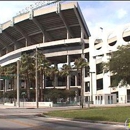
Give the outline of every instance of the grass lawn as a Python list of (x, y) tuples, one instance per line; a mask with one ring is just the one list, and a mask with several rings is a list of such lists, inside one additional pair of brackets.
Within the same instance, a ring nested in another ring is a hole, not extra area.
[(47, 113), (47, 115), (55, 117), (62, 117), (66, 118), (81, 119), (91, 120), (106, 121), (118, 122), (122, 122), (124, 123), (127, 118), (130, 118), (130, 107), (109, 107), (104, 108), (94, 108), (86, 109), (72, 110), (56, 111), (54, 111)]

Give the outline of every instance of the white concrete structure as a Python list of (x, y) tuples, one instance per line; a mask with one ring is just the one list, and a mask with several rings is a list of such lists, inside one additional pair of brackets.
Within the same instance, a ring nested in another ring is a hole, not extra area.
[[(98, 38), (91, 36), (88, 28), (81, 11), (79, 7), (78, 3), (72, 2), (67, 3), (62, 3), (57, 7), (56, 5), (46, 8), (42, 8), (30, 11), (30, 12), (12, 18), (12, 20), (5, 23), (0, 26), (0, 65), (3, 66), (7, 65), (11, 63), (17, 62), (23, 53), (26, 52), (28, 53), (32, 51), (37, 47), (42, 49), (45, 55), (52, 63), (56, 65), (60, 63), (65, 63), (69, 64), (74, 61), (75, 58), (82, 57), (87, 59), (89, 63), (90, 69), (90, 76), (86, 75), (84, 70), (83, 76), (84, 88), (84, 94), (86, 102), (90, 99), (94, 104), (107, 104), (119, 102), (120, 103), (126, 103), (128, 99), (128, 91), (130, 88), (126, 88), (124, 87), (120, 88), (115, 86), (115, 88), (110, 88), (112, 74), (111, 76), (110, 72), (106, 73), (100, 72), (99, 67), (102, 62), (109, 60), (108, 53), (117, 49), (117, 46), (127, 44), (130, 40), (130, 24), (121, 27), (112, 32), (108, 33), (104, 33)], [(65, 87), (65, 83), (62, 83), (58, 80), (56, 88), (61, 88), (74, 89), (76, 92), (76, 96), (78, 96), (78, 92), (81, 88), (79, 80), (80, 75), (70, 74), (72, 75), (67, 76), (67, 84)], [(3, 90), (8, 90), (9, 88), (8, 82), (5, 79)], [(47, 81), (45, 88), (52, 88), (52, 83), (50, 86)]]
[[(115, 98), (117, 98), (117, 102), (120, 103), (125, 103), (129, 102), (129, 94), (130, 88), (125, 86), (120, 87), (118, 86), (113, 87), (115, 88), (110, 88), (112, 80), (112, 74), (109, 72), (105, 73), (101, 72), (99, 72), (98, 67), (99, 69), (98, 65), (109, 60), (110, 59), (109, 55), (112, 51), (116, 51), (118, 46), (128, 44), (130, 40), (130, 24), (126, 24), (128, 25), (121, 26), (113, 31), (108, 33), (102, 33), (102, 34), (99, 39), (92, 36), (89, 39), (90, 51), (90, 71), (95, 72), (94, 74), (93, 72), (92, 78), (93, 86), (89, 86), (92, 87), (93, 89), (93, 98), (95, 103), (93, 104), (96, 104), (98, 98), (100, 99), (100, 103), (101, 101), (101, 97), (98, 95), (107, 95), (112, 96), (112, 95), (109, 94), (117, 94), (115, 95), (117, 96), (113, 95), (112, 99), (113, 98), (114, 99), (113, 102), (114, 104), (116, 102)], [(106, 96), (103, 100), (106, 102), (102, 102), (101, 104), (108, 104), (108, 99), (106, 100), (107, 97)], [(85, 95), (88, 96), (91, 94), (91, 88), (90, 89), (90, 94), (89, 92), (85, 92)], [(86, 79), (85, 77), (85, 81), (88, 81), (87, 77)], [(90, 82), (92, 81), (90, 80), (89, 80)], [(100, 97), (95, 97), (98, 96)]]

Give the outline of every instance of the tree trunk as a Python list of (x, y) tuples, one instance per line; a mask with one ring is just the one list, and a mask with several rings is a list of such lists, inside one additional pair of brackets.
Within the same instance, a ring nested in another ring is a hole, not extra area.
[(41, 82), (40, 81), (41, 93), (41, 98), (40, 98), (42, 102), (43, 100), (43, 82), (44, 78), (43, 80), (44, 74), (42, 72), (40, 76)]
[(27, 95), (28, 101), (30, 98), (30, 90), (29, 83), (29, 79), (27, 77), (26, 83)]

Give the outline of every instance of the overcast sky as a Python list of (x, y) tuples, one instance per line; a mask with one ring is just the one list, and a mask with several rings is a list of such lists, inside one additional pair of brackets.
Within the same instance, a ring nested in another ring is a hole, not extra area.
[[(129, 15), (130, 9), (129, 4), (130, 6), (130, 1), (79, 1), (79, 4), (85, 19), (91, 34), (93, 34), (97, 33), (98, 30), (99, 32), (99, 28), (102, 27), (104, 31), (105, 31), (116, 28), (118, 26), (130, 23), (130, 19)], [(0, 1), (0, 24), (12, 19), (12, 17), (16, 16), (17, 13), (23, 9), (24, 9), (32, 4), (33, 4), (37, 1)]]

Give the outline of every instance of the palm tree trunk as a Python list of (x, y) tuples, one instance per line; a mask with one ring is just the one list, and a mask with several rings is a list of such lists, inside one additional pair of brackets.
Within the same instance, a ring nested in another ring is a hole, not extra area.
[(27, 94), (27, 98), (30, 99), (30, 90), (29, 83), (29, 79), (27, 77), (26, 84)]
[(43, 80), (44, 74), (41, 74), (41, 80), (40, 84), (41, 88), (41, 101), (43, 101)]

